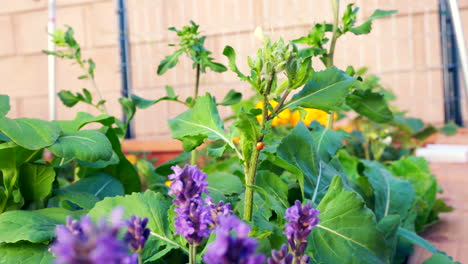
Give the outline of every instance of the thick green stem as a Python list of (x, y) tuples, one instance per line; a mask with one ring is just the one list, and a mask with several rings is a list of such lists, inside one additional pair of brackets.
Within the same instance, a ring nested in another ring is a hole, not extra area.
[(142, 264), (143, 263), (141, 254), (138, 254), (138, 264)]
[(195, 245), (189, 244), (189, 264), (196, 264), (196, 260), (197, 250), (196, 251), (197, 246)]
[(191, 151), (191, 165), (193, 165), (197, 164), (197, 153), (195, 149)]
[[(335, 50), (336, 42), (339, 36), (338, 28), (339, 20), (339, 0), (331, 0), (331, 4), (333, 16), (333, 33), (330, 45), (329, 53), (327, 54), (326, 67), (328, 68), (334, 66), (334, 54)], [(328, 114), (327, 130), (328, 129), (333, 129), (334, 117), (335, 112), (332, 112)]]
[[(252, 221), (253, 204), (253, 200), (254, 192), (253, 185), (255, 185), (255, 180), (258, 163), (259, 156), (261, 151), (254, 146), (253, 145), (253, 150), (250, 162), (249, 160), (245, 162), (250, 164), (245, 166), (245, 176), (246, 188), (244, 206), (244, 220), (248, 221)], [(272, 72), (265, 89), (262, 95), (263, 97), (263, 105), (261, 127), (261, 131), (264, 131), (266, 124), (270, 117), (268, 113), (268, 97), (271, 91), (272, 86), (275, 76), (275, 72)], [(264, 133), (257, 140), (257, 142), (261, 142), (264, 137)]]

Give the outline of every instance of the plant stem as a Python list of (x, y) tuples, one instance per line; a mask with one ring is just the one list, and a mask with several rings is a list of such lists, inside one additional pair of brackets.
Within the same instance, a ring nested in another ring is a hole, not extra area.
[(194, 105), (198, 97), (199, 90), (200, 74), (200, 64), (197, 64), (196, 69), (196, 79), (194, 93), (193, 99)]
[(198, 246), (191, 244), (189, 244), (189, 264), (196, 264), (196, 256), (197, 252), (196, 247)]
[[(326, 67), (328, 68), (334, 66), (334, 54), (335, 50), (336, 42), (339, 36), (338, 28), (339, 20), (339, 0), (331, 0), (331, 4), (333, 16), (333, 33), (330, 45), (330, 49), (328, 54), (327, 57), (327, 62)], [(335, 112), (333, 110), (332, 112), (328, 114), (327, 130), (328, 129), (333, 129), (334, 117)]]
[[(245, 175), (246, 189), (244, 203), (244, 220), (248, 221), (252, 221), (253, 201), (254, 189), (252, 188), (255, 184), (255, 180), (258, 163), (260, 152), (254, 145), (252, 155), (250, 161), (246, 161), (246, 163), (250, 162), (251, 163), (245, 166)], [(274, 115), (268, 115), (268, 97), (271, 91), (272, 86), (275, 76), (275, 72), (272, 72), (270, 78), (267, 83), (266, 88), (262, 95), (263, 97), (263, 105), (261, 127), (261, 132), (265, 129), (267, 121)], [(257, 142), (261, 142), (264, 137), (263, 133), (257, 140)]]
[[(194, 93), (193, 100), (191, 106), (192, 107), (194, 106), (197, 100), (198, 96), (199, 89), (200, 73), (200, 64), (197, 64), (196, 69), (196, 77), (194, 89)], [(197, 161), (197, 154), (195, 149), (191, 151), (191, 165), (195, 165)]]
[(141, 254), (138, 254), (138, 264), (142, 264), (143, 263), (142, 260)]

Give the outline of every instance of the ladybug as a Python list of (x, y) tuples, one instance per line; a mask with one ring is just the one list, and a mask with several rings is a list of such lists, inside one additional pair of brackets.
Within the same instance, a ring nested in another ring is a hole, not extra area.
[(256, 145), (256, 149), (258, 150), (262, 150), (263, 149), (265, 144), (262, 142), (257, 142)]

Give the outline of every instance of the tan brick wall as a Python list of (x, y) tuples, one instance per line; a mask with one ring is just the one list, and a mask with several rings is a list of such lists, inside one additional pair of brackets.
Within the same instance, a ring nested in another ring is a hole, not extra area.
[[(201, 25), (202, 32), (208, 36), (206, 45), (220, 62), (228, 63), (221, 54), (224, 46), (229, 44), (237, 50), (240, 69), (247, 70), (245, 57), (254, 55), (259, 45), (252, 32), (258, 25), (275, 38), (282, 36), (288, 40), (306, 34), (313, 23), (330, 19), (329, 1), (321, 0), (128, 0), (129, 21), (131, 45), (132, 82), (134, 93), (147, 98), (156, 98), (165, 95), (164, 85), (172, 85), (183, 98), (192, 95), (194, 73), (188, 60), (182, 57), (180, 65), (160, 77), (155, 74), (157, 66), (163, 57), (174, 50), (166, 45), (175, 41), (175, 33), (166, 30), (171, 26), (181, 27), (192, 19)], [(439, 31), (437, 0), (356, 0), (361, 9), (361, 20), (371, 14), (374, 9), (398, 9), (399, 13), (393, 17), (374, 22), (373, 34), (364, 36), (344, 36), (337, 46), (336, 64), (343, 68), (350, 64), (357, 66), (368, 66), (371, 72), (381, 75), (383, 84), (393, 89), (399, 98), (396, 104), (414, 115), (435, 123), (443, 123), (443, 105)], [(47, 21), (47, 0), (5, 0), (0, 7), (0, 77), (4, 84), (0, 86), (0, 92), (11, 95), (13, 109), (9, 116), (15, 117), (19, 116), (47, 118), (47, 57), (40, 52), (47, 47), (46, 25)], [(97, 63), (96, 73), (98, 85), (108, 100), (110, 112), (119, 116), (121, 111), (116, 100), (120, 92), (119, 54), (117, 43), (117, 29), (114, 0), (58, 0), (57, 24), (68, 24), (74, 28), (78, 39), (82, 44), (84, 57), (92, 57)], [(175, 103), (165, 102), (138, 113), (135, 119), (137, 137), (143, 139), (169, 139), (169, 134), (166, 120), (183, 111), (183, 106)], [(209, 72), (201, 78), (201, 92), (210, 91), (220, 99), (230, 89), (249, 92), (248, 84), (239, 82), (234, 73), (217, 74)], [(84, 87), (91, 88), (86, 81), (76, 80), (81, 71), (69, 62), (59, 60), (57, 67), (57, 88), (77, 91)], [(57, 116), (61, 119), (72, 118), (77, 111), (93, 111), (89, 107), (81, 105), (72, 110), (60, 105)], [(468, 0), (460, 0), (465, 28), (468, 35)], [(222, 113), (227, 115), (227, 110), (223, 108)], [(343, 1), (343, 6), (350, 1)]]

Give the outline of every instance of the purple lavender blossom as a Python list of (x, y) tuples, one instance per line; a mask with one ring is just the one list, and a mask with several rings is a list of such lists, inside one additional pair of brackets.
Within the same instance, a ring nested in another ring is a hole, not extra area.
[[(247, 237), (250, 230), (249, 226), (240, 220), (235, 215), (231, 215), (226, 217), (224, 216), (219, 217), (219, 224), (216, 230), (216, 240), (208, 246), (206, 253), (203, 257), (203, 260), (208, 264), (260, 264), (265, 262), (265, 257), (261, 254), (255, 254), (258, 244), (254, 238)], [(234, 232), (235, 236), (233, 235), (232, 231)]]
[(304, 259), (303, 257), (305, 250), (307, 246), (307, 238), (313, 229), (318, 223), (320, 221), (318, 217), (319, 211), (311, 207), (310, 202), (303, 206), (300, 201), (296, 201), (294, 205), (286, 210), (286, 214), (285, 219), (289, 221), (285, 226), (285, 233), (284, 233), (287, 237), (289, 246), (296, 260), (295, 264), (300, 263), (308, 263), (309, 259), (306, 255)]
[(130, 220), (126, 221), (126, 226), (127, 224), (128, 229), (124, 236), (124, 241), (129, 244), (130, 249), (137, 253), (141, 253), (150, 234), (150, 230), (147, 226), (148, 222), (148, 218), (143, 219), (132, 214)]
[(292, 264), (293, 260), (293, 255), (288, 252), (288, 246), (285, 244), (284, 243), (279, 251), (273, 250), (272, 251), (272, 257), (267, 260), (267, 263), (270, 264)]
[(228, 216), (232, 214), (231, 204), (229, 203), (224, 203), (224, 201), (219, 201), (217, 205), (214, 203), (211, 197), (206, 197), (205, 202), (210, 208), (210, 212), (213, 224), (213, 228), (219, 224), (218, 217), (223, 216)]
[(211, 232), (209, 227), (212, 223), (209, 206), (204, 205), (201, 197), (197, 197), (190, 200), (185, 204), (175, 208), (177, 215), (174, 219), (175, 219), (176, 234), (180, 234), (186, 238), (189, 244), (196, 245), (200, 244), (204, 238), (208, 238)]
[(171, 180), (173, 180), (170, 187), (169, 195), (175, 195), (177, 199), (173, 201), (178, 207), (185, 204), (191, 199), (197, 197), (201, 197), (202, 193), (209, 193), (207, 189), (208, 183), (206, 180), (206, 174), (197, 169), (197, 165), (185, 165), (183, 169), (178, 166), (173, 166), (171, 169), (175, 172), (167, 177)]
[(121, 218), (122, 214), (120, 209), (115, 209), (111, 214), (110, 226), (104, 219), (100, 221), (98, 225), (94, 225), (88, 216), (83, 216), (80, 221), (73, 220), (68, 216), (67, 223), (56, 228), (56, 240), (51, 247), (51, 251), (56, 257), (55, 264), (137, 264), (137, 254), (129, 255), (127, 245), (117, 237), (122, 226)]

